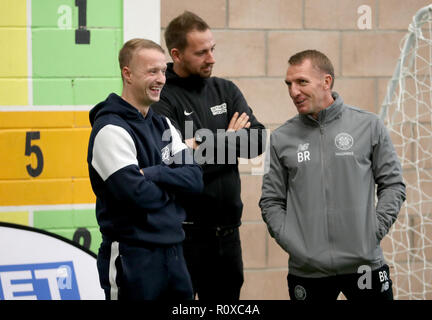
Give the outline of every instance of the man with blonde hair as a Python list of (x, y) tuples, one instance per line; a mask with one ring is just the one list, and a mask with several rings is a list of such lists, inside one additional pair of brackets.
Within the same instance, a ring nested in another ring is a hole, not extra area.
[(123, 82), (122, 96), (111, 93), (106, 100), (96, 105), (90, 112), (90, 120), (92, 127), (88, 150), (88, 163), (90, 180), (96, 197), (96, 214), (102, 236), (97, 262), (101, 285), (107, 299), (174, 299), (181, 300), (192, 299), (192, 285), (183, 256), (182, 245), (184, 238), (182, 223), (185, 218), (185, 211), (176, 200), (185, 194), (200, 193), (203, 186), (201, 169), (192, 159), (192, 155), (168, 119), (153, 113), (150, 105), (159, 100), (161, 90), (165, 82), (166, 61), (164, 51), (158, 44), (146, 39), (132, 39), (125, 43), (119, 54), (119, 60)]

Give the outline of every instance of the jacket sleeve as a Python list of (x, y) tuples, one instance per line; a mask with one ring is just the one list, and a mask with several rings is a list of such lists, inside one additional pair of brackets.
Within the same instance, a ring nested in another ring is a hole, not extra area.
[(281, 163), (274, 145), (273, 133), (270, 138), (270, 145), (269, 149), (266, 153), (266, 164), (269, 168), (269, 171), (263, 176), (262, 193), (259, 203), (262, 213), (263, 220), (267, 225), (270, 234), (284, 250), (288, 252), (287, 243), (283, 240), (288, 236), (283, 233), (285, 228), (286, 206), (288, 183), (288, 173), (285, 167)]
[(377, 238), (380, 240), (387, 234), (397, 217), (402, 205), (406, 198), (406, 187), (403, 178), (401, 165), (387, 130), (381, 120), (377, 120), (377, 132), (373, 147), (372, 162), (372, 168), (377, 189), (377, 193), (378, 201), (376, 207), (376, 212), (378, 225)]
[[(237, 86), (233, 82), (228, 81), (227, 91), (229, 92), (230, 100), (228, 121), (230, 121), (235, 112), (238, 112), (239, 116), (243, 113), (246, 113), (249, 117), (249, 121), (251, 124), (250, 128), (246, 129), (241, 129), (235, 132), (227, 131), (215, 135), (216, 141), (212, 144), (216, 147), (224, 146), (226, 151), (225, 154), (235, 154), (237, 157), (250, 159), (258, 156), (264, 152), (266, 140), (266, 130), (263, 124), (258, 121), (243, 95)], [(224, 143), (218, 143), (220, 138)]]
[[(232, 89), (233, 100), (232, 104), (234, 108), (233, 113), (237, 111), (240, 115), (244, 112), (249, 116), (249, 120), (251, 124), (250, 128), (238, 130), (237, 132), (227, 132), (228, 137), (227, 150), (234, 148), (236, 149), (237, 156), (241, 158), (254, 158), (263, 153), (265, 149), (266, 137), (266, 131), (264, 125), (259, 122), (253, 113), (242, 93), (234, 83), (230, 82)], [(234, 140), (230, 137), (231, 133), (236, 135), (235, 143), (231, 142)], [(242, 137), (246, 142), (242, 142)]]
[(136, 148), (133, 139), (125, 129), (119, 126), (113, 125), (105, 125), (95, 136), (92, 153), (91, 164), (100, 177), (105, 183), (110, 194), (118, 200), (142, 209), (153, 210), (157, 210), (165, 206), (169, 199), (169, 195), (162, 188), (152, 181), (141, 174), (138, 165)]
[(238, 112), (239, 116), (244, 112), (249, 116), (249, 120), (251, 124), (250, 128), (233, 131), (220, 130), (219, 132), (213, 133), (206, 129), (200, 129), (196, 131), (204, 138), (204, 142), (198, 147), (196, 159), (200, 164), (203, 163), (203, 169), (205, 173), (215, 173), (229, 169), (229, 165), (237, 165), (237, 158), (251, 159), (260, 155), (265, 151), (267, 138), (266, 137), (266, 127), (258, 121), (243, 95), (237, 86), (232, 81), (226, 81), (226, 89), (228, 98), (228, 120), (226, 129), (228, 129), (228, 124), (235, 112)]
[(149, 167), (142, 169), (145, 177), (169, 191), (175, 193), (199, 193), (203, 191), (202, 169), (196, 164), (187, 164), (179, 166), (168, 166), (163, 164), (160, 165)]
[(171, 140), (170, 147), (171, 152), (170, 159), (167, 160), (168, 164), (164, 163), (151, 167), (143, 168), (144, 175), (152, 181), (161, 185), (171, 192), (190, 193), (198, 193), (202, 192), (203, 187), (202, 170), (200, 166), (194, 162), (192, 150), (187, 147), (182, 141), (180, 136), (176, 129), (168, 118), (165, 118), (169, 126), (170, 142)]

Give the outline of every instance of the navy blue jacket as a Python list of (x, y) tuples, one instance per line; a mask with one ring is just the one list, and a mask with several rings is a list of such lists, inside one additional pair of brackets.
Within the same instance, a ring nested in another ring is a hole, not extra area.
[(184, 238), (182, 223), (185, 219), (184, 209), (179, 205), (177, 200), (186, 194), (199, 193), (203, 190), (202, 170), (193, 160), (192, 152), (181, 141), (180, 137), (168, 119), (153, 113), (151, 107), (145, 117), (135, 108), (113, 92), (106, 100), (96, 105), (90, 112), (90, 120), (92, 127), (88, 150), (89, 177), (96, 197), (96, 214), (102, 235), (112, 240), (133, 243), (172, 244), (181, 242)]

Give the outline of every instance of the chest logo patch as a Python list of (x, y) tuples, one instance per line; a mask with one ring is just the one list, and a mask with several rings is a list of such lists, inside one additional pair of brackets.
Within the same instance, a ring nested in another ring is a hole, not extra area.
[(166, 162), (170, 160), (170, 150), (168, 146), (164, 147), (161, 151), (161, 157), (163, 162)]
[(211, 107), (210, 109), (213, 115), (214, 116), (225, 113), (227, 113), (227, 105), (226, 103), (222, 103), (222, 104)]
[(353, 145), (354, 141), (353, 137), (347, 133), (339, 133), (335, 138), (335, 144), (338, 149), (343, 150), (345, 151), (350, 149)]
[(309, 148), (309, 143), (305, 143), (303, 144), (299, 144), (297, 150), (297, 157), (298, 163), (304, 162), (305, 161), (309, 161), (311, 160)]

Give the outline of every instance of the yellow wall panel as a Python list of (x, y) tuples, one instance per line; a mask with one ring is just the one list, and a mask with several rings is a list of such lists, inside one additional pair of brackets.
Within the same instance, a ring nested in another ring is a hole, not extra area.
[(60, 179), (40, 180), (34, 179), (36, 180), (22, 180), (0, 181), (0, 206), (36, 205), (70, 204), (72, 203), (72, 179)]
[(0, 212), (0, 222), (14, 223), (16, 224), (29, 226), (29, 213), (24, 211), (19, 211), (15, 212)]
[[(70, 111), (20, 111), (16, 112), (0, 112), (0, 128), (16, 128), (72, 128), (74, 125), (74, 120), (75, 116), (74, 112)], [(0, 91), (2, 90), (1, 85), (2, 83), (0, 79)]]
[(76, 112), (74, 113), (75, 117), (75, 127), (89, 127), (90, 129), (91, 125), (89, 119), (89, 111), (83, 111), (79, 112)]
[[(73, 128), (71, 127), (80, 128), (91, 128), (89, 120), (89, 111), (15, 111), (17, 112), (10, 111), (5, 112), (0, 112), (0, 129), (17, 128)], [(4, 80), (0, 79), (0, 93), (4, 91), (6, 95), (11, 91), (5, 89), (11, 82), (8, 80)], [(20, 85), (27, 87), (27, 80), (22, 80)], [(27, 101), (27, 97), (23, 97), (23, 101)], [(12, 103), (7, 104), (12, 106)]]
[[(46, 177), (88, 177), (87, 154), (88, 144), (90, 133), (90, 129), (68, 129), (64, 130), (47, 130), (43, 140), (41, 137), (41, 148), (45, 146), (47, 163)], [(48, 165), (48, 158), (50, 162)]]
[[(0, 130), (0, 150), (3, 150), (0, 159), (0, 180), (5, 179), (30, 179), (32, 178), (43, 179), (81, 177), (88, 177), (87, 156), (87, 149), (90, 132), (90, 128), (80, 128), (76, 129), (61, 129), (21, 130)], [(39, 175), (31, 175), (30, 170), (40, 170)], [(32, 132), (38, 133), (39, 140), (35, 137), (31, 138)], [(27, 149), (29, 155), (24, 155)]]
[(0, 158), (0, 179), (26, 178), (30, 176), (26, 173), (26, 166), (31, 163), (28, 157), (24, 156), (25, 150), (25, 131), (20, 131), (2, 130), (0, 133), (0, 150), (2, 150), (2, 155)]
[[(28, 79), (0, 79), (0, 105), (28, 105)], [(0, 123), (4, 122), (3, 121), (3, 115), (0, 114)], [(2, 63), (0, 60), (0, 66)], [(1, 48), (0, 53), (2, 49)]]
[(96, 198), (93, 192), (89, 178), (85, 179), (74, 179), (73, 184), (73, 202), (74, 204), (85, 203), (95, 203), (96, 199)]
[[(5, 27), (0, 29), (0, 78), (7, 78), (0, 81), (0, 105), (28, 105), (28, 84), (27, 79), (28, 75), (27, 50), (27, 32), (25, 27), (18, 28), (14, 27)], [(14, 11), (11, 13), (6, 10), (2, 10), (4, 7), (11, 6), (10, 1), (6, 1), (2, 0), (0, 7), (0, 19), (1, 23), (8, 25), (9, 18), (9, 14), (14, 15)], [(25, 24), (25, 5), (24, 7), (24, 26)], [(20, 4), (21, 0), (16, 2)]]
[[(28, 77), (27, 62), (27, 36), (25, 28), (0, 28), (0, 77)], [(0, 97), (0, 104), (4, 104), (2, 102), (3, 98)]]
[(26, 26), (26, 0), (0, 0), (0, 27), (19, 26)]

